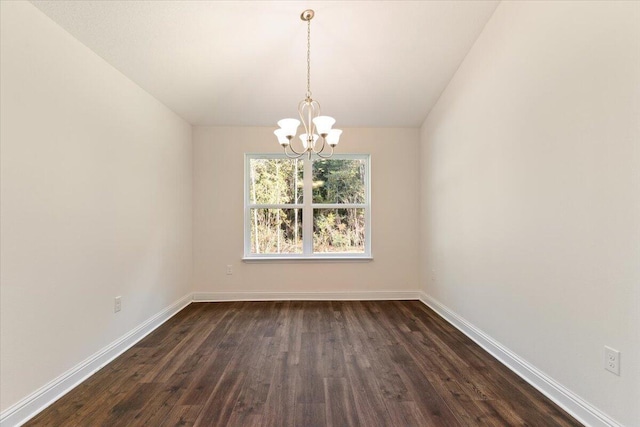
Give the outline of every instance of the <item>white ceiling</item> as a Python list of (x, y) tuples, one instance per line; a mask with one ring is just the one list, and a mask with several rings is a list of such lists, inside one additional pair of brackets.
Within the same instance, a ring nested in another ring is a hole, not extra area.
[(227, 126), (273, 126), (281, 118), (295, 116), (298, 103), (306, 92), (306, 23), (298, 18), (303, 9), (312, 8), (316, 12), (311, 28), (311, 87), (313, 98), (320, 102), (324, 113), (337, 119), (336, 127), (419, 127), (497, 6), (498, 1), (136, 1), (35, 1), (34, 5), (121, 72), (192, 124)]

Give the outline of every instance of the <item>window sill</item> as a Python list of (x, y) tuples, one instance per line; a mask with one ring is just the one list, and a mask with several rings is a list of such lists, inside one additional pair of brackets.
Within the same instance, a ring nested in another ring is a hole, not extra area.
[(356, 263), (373, 261), (373, 257), (369, 256), (317, 256), (313, 257), (293, 256), (286, 257), (266, 256), (260, 257), (243, 257), (242, 261), (246, 263), (274, 263), (272, 262), (281, 263), (319, 263), (328, 262), (332, 263), (337, 262)]

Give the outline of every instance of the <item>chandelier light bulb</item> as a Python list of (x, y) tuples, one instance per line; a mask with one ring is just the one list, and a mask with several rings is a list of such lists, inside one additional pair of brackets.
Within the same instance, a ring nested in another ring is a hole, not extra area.
[(328, 134), (326, 138), (327, 143), (333, 148), (337, 145), (338, 145), (340, 137), (342, 133), (342, 130), (338, 129), (331, 129)]
[(335, 124), (336, 120), (329, 116), (317, 116), (312, 120), (316, 127), (318, 133), (324, 137), (326, 137), (331, 129), (331, 127)]
[(275, 136), (276, 135), (281, 146), (285, 147), (289, 145), (291, 140), (287, 137), (286, 132), (284, 129), (281, 128), (274, 131)]
[(278, 125), (284, 132), (286, 136), (294, 137), (296, 135), (298, 126), (300, 125), (300, 121), (292, 118), (282, 119), (282, 120), (278, 121)]
[(314, 148), (315, 144), (319, 137), (317, 134), (313, 134), (311, 144), (309, 144), (310, 140), (309, 142), (308, 134), (304, 133), (299, 136), (300, 140), (302, 141), (303, 147), (307, 150), (311, 148), (312, 149)]

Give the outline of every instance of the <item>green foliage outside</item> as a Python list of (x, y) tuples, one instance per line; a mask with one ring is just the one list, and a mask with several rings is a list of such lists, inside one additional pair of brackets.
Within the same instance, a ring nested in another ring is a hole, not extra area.
[[(313, 203), (350, 204), (366, 203), (365, 187), (365, 163), (361, 160), (337, 159), (323, 159), (314, 161), (313, 166)], [(361, 208), (349, 208), (345, 209), (314, 209), (314, 252), (364, 252), (365, 211)]]
[[(286, 159), (251, 159), (250, 168), (250, 201), (254, 204), (295, 204), (302, 203), (303, 191), (303, 161)], [(302, 209), (251, 209), (251, 253), (302, 253)]]

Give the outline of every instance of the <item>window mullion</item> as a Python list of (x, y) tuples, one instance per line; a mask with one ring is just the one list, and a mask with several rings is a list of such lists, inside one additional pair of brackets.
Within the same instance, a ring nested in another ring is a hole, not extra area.
[(312, 197), (312, 161), (306, 158), (304, 162), (303, 181), (303, 253), (305, 256), (309, 256), (313, 254), (313, 220)]
[(367, 204), (349, 203), (337, 203), (333, 204), (325, 203), (316, 203), (312, 204), (312, 208), (317, 209), (341, 209), (358, 208), (365, 209), (369, 206)]
[(248, 204), (249, 209), (297, 209), (301, 207), (299, 204)]

